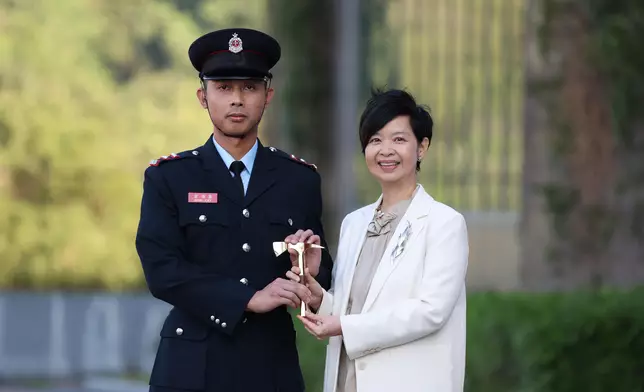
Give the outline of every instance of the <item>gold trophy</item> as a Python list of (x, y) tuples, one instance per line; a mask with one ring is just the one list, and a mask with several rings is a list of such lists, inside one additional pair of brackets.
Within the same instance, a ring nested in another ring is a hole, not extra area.
[[(285, 242), (273, 242), (273, 249), (276, 256), (279, 256), (285, 252), (289, 249), (295, 249), (298, 254), (298, 264), (300, 272), (299, 275), (301, 279), (301, 282), (304, 282), (304, 271), (307, 266), (306, 261), (304, 254), (305, 254), (306, 250), (314, 248), (320, 249), (324, 249), (324, 247), (316, 244), (300, 242), (296, 244), (292, 244)], [(304, 301), (301, 301), (300, 316), (306, 316), (306, 305)]]

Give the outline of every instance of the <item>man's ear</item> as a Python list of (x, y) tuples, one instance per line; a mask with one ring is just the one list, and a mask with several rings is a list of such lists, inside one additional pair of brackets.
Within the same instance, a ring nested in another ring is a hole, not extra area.
[(206, 94), (205, 89), (204, 91), (201, 87), (197, 89), (196, 94), (200, 104), (205, 110), (207, 107)]
[(267, 92), (266, 95), (266, 104), (264, 105), (268, 106), (270, 103), (274, 95), (274, 89), (271, 87), (270, 87)]

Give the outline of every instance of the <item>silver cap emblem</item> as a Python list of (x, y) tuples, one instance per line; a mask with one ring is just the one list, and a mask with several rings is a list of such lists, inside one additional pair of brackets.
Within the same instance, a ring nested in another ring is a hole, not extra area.
[(237, 33), (234, 33), (232, 38), (229, 41), (229, 51), (233, 53), (238, 53), (242, 51), (243, 49), (242, 42), (241, 38), (239, 38)]

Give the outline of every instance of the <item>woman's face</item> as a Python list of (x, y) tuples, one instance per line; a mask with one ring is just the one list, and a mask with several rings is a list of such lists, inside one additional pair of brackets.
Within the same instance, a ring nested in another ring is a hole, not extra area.
[(419, 158), (421, 159), (425, 153), (429, 144), (428, 138), (419, 144), (412, 130), (408, 116), (399, 116), (390, 121), (369, 140), (365, 148), (365, 157), (368, 170), (382, 185), (410, 181), (416, 183), (416, 164)]

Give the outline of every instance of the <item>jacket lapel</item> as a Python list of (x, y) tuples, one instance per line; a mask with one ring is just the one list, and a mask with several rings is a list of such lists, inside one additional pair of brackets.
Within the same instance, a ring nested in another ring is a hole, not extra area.
[[(423, 229), (429, 209), (433, 200), (425, 191), (423, 187), (419, 184), (419, 188), (405, 213), (398, 224), (395, 231), (384, 252), (372, 281), (365, 303), (363, 307), (363, 312), (367, 312), (374, 302), (389, 277), (407, 254), (409, 247), (414, 246), (414, 240)], [(409, 225), (410, 231), (403, 250), (396, 256), (391, 255), (398, 244), (402, 234), (403, 234)]]
[(273, 185), (277, 180), (275, 168), (275, 157), (271, 156), (271, 152), (267, 151), (268, 149), (262, 146), (261, 142), (258, 141), (258, 148), (253, 167), (244, 202), (245, 205), (249, 205), (256, 199)]
[(341, 314), (345, 314), (351, 290), (355, 269), (359, 255), (365, 240), (368, 226), (371, 221), (376, 208), (381, 203), (382, 195), (378, 200), (378, 201), (364, 209), (362, 215), (358, 217), (355, 221), (351, 223), (351, 227), (348, 228), (350, 233), (354, 233), (350, 237), (350, 247), (347, 252), (346, 269), (342, 275), (345, 279), (341, 282), (343, 292), (342, 296), (343, 300), (339, 310)]
[(233, 178), (210, 138), (206, 142), (200, 149), (204, 169), (213, 173), (212, 178), (217, 190), (230, 200), (241, 206), (246, 206), (250, 204), (273, 185), (276, 181), (275, 172), (275, 160), (258, 139), (258, 147), (253, 168), (245, 197), (243, 199)]
[(243, 201), (242, 196), (239, 191), (229, 170), (222, 159), (212, 141), (211, 137), (209, 137), (205, 144), (200, 149), (202, 162), (204, 170), (212, 173), (208, 176), (208, 180), (214, 184), (215, 189), (236, 204), (242, 205)]

